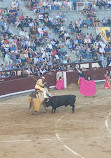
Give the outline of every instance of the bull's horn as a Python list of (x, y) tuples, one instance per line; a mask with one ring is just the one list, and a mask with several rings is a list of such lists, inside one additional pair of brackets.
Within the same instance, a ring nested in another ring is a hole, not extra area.
[(48, 98), (44, 101), (47, 102), (49, 101), (49, 98)]

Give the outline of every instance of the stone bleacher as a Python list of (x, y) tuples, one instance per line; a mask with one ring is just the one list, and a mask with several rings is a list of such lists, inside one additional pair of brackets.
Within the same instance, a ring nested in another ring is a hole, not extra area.
[(108, 17), (111, 17), (111, 10), (105, 9), (104, 8), (101, 10), (97, 8), (96, 11), (96, 15), (101, 21), (105, 16), (107, 20)]

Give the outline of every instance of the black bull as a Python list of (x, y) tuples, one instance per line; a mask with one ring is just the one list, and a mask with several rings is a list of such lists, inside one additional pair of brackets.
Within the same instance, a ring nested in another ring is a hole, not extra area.
[(65, 106), (71, 105), (70, 106), (72, 107), (72, 111), (74, 114), (75, 105), (74, 104), (76, 100), (76, 96), (74, 95), (63, 95), (59, 96), (54, 96), (50, 97), (48, 101), (45, 102), (46, 106), (46, 107), (51, 106), (52, 106), (52, 111), (50, 112), (55, 113), (56, 109), (57, 108), (64, 105)]

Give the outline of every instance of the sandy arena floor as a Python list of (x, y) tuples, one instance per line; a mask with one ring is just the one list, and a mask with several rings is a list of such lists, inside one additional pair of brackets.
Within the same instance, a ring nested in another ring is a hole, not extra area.
[(51, 94), (54, 95), (71, 94), (75, 94), (77, 97), (75, 112), (73, 115), (70, 106), (66, 107), (62, 107), (57, 109), (55, 114), (51, 114), (51, 108), (48, 108), (48, 112), (45, 114), (43, 108), (41, 108), (41, 112), (37, 115), (30, 115), (28, 109), (28, 94), (16, 96), (0, 100), (0, 158), (111, 158), (111, 90), (104, 90), (102, 85), (97, 85), (97, 93), (95, 97), (85, 97), (79, 94), (79, 87), (75, 85), (70, 85), (66, 90), (60, 91), (55, 90), (51, 90)]

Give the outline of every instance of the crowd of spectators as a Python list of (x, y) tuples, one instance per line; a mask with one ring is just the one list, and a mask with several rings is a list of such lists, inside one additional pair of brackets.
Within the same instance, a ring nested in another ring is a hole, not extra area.
[[(24, 23), (20, 22), (22, 23), (20, 34), (19, 37), (18, 37), (10, 32), (9, 28), (4, 26), (6, 23), (10, 24), (10, 21), (8, 20), (9, 16), (9, 11), (6, 16), (3, 14), (1, 15), (0, 30), (0, 55), (3, 57), (5, 64), (2, 64), (0, 68), (1, 71), (17, 69), (28, 69), (23, 73), (30, 74), (35, 73), (38, 75), (44, 74), (45, 72), (53, 70), (57, 70), (61, 69), (62, 70), (66, 69), (63, 64), (62, 66), (58, 65), (61, 63), (68, 63), (69, 61), (65, 55), (67, 54), (63, 45), (62, 46), (57, 38), (57, 40), (53, 37), (51, 33), (46, 30), (44, 25), (39, 25), (37, 19), (30, 18), (26, 17), (25, 20), (28, 19), (27, 22), (27, 27), (29, 28), (29, 32), (23, 29), (26, 25), (24, 27)], [(5, 77), (15, 75), (14, 73), (1, 72), (3, 73), (1, 75)], [(20, 20), (24, 20), (24, 15), (20, 15)], [(46, 18), (47, 12), (48, 11), (44, 12), (44, 18)], [(47, 41), (44, 45), (44, 39), (47, 39)], [(13, 22), (16, 24), (16, 21)]]
[[(102, 41), (100, 33), (95, 39), (92, 34), (87, 33), (86, 35), (82, 33), (81, 28), (84, 27), (94, 27), (98, 26), (100, 21), (96, 18), (96, 14), (94, 6), (89, 6), (87, 10), (86, 7), (83, 11), (84, 16), (85, 14), (86, 19), (82, 20), (80, 18), (74, 22), (70, 22), (69, 28), (74, 36), (72, 38), (67, 31), (66, 22), (66, 17), (64, 13), (60, 14), (58, 13), (55, 18), (50, 15), (48, 9), (50, 9), (49, 2), (47, 1), (42, 4), (35, 0), (31, 1), (32, 0), (25, 0), (26, 6), (30, 7), (34, 12), (37, 16), (35, 19), (31, 17), (25, 16), (22, 14), (19, 18), (18, 13), (20, 8), (19, 1), (13, 0), (10, 9), (5, 9), (3, 13), (1, 14), (0, 19), (0, 54), (3, 58), (5, 64), (0, 65), (0, 71), (4, 71), (0, 73), (0, 77), (16, 76), (14, 69), (24, 69), (23, 74), (24, 76), (32, 74), (41, 75), (49, 71), (66, 70), (65, 64), (70, 63), (70, 57), (67, 57), (67, 52), (65, 46), (60, 42), (63, 42), (69, 49), (73, 53), (77, 56), (80, 62), (87, 61), (97, 61), (101, 67), (106, 67), (110, 64), (111, 58), (111, 46)], [(11, 33), (7, 25), (12, 23), (16, 28), (20, 26), (21, 30), (19, 36), (19, 37)], [(55, 34), (59, 34), (57, 40), (52, 33), (45, 28), (49, 27)], [(4, 70), (10, 70), (10, 73), (6, 72)], [(50, 2), (50, 4), (55, 4), (54, 2)], [(23, 28), (28, 28), (28, 31)]]
[(97, 0), (96, 5), (97, 7), (98, 5), (99, 9), (103, 9), (102, 8), (106, 9), (110, 9), (111, 7), (111, 1), (109, 0)]
[(63, 0), (65, 1), (59, 0), (61, 1), (55, 0), (49, 0), (51, 1), (47, 0), (42, 2), (43, 1), (39, 1), (33, 0), (34, 1), (28, 0), (24, 0), (26, 3), (26, 7), (30, 7), (29, 8), (35, 12), (33, 13), (38, 13), (39, 11), (43, 9), (45, 12), (45, 9), (49, 9), (48, 8), (52, 10), (59, 10), (63, 8), (66, 8), (72, 10), (72, 9), (76, 10), (76, 4), (77, 0), (71, 0), (73, 1), (67, 0)]
[[(72, 50), (72, 51), (76, 52), (76, 54), (79, 58), (80, 61), (89, 60), (89, 59), (93, 61), (98, 61), (101, 67), (106, 67), (110, 64), (111, 58), (111, 48), (110, 44), (108, 44), (102, 41), (101, 34), (97, 35), (96, 39), (95, 37), (94, 39), (93, 35), (88, 33), (85, 35), (81, 33), (76, 33), (76, 38), (72, 39), (70, 39), (70, 47)], [(72, 28), (69, 26), (71, 30), (72, 32)]]
[[(79, 58), (80, 61), (84, 60), (91, 60), (89, 59), (96, 61), (94, 60), (98, 61), (101, 67), (106, 67), (110, 63), (111, 53), (110, 55), (111, 48), (109, 44), (105, 44), (102, 40), (101, 35), (98, 35), (95, 40), (93, 36), (94, 35), (86, 33), (88, 34), (86, 35), (82, 34), (81, 29), (83, 27), (96, 27), (100, 25), (100, 21), (96, 16), (95, 5), (95, 1), (93, 1), (92, 5), (88, 5), (90, 6), (86, 9), (87, 8), (83, 9), (83, 13), (86, 17), (87, 18), (83, 20), (79, 19), (73, 24), (72, 21), (69, 26), (69, 27), (71, 30), (71, 34), (73, 31), (74, 35), (74, 38), (70, 38), (70, 36), (68, 32), (66, 31), (67, 29), (64, 24), (65, 22), (65, 18), (66, 18), (64, 14), (63, 15), (57, 14), (56, 18), (55, 19), (48, 14), (47, 13), (46, 17), (43, 16), (42, 22), (44, 22), (44, 24), (50, 28), (52, 28), (56, 34), (58, 34), (60, 40), (65, 43), (72, 52), (76, 52), (76, 54)], [(106, 46), (107, 48), (107, 52), (105, 52), (106, 50)], [(43, 14), (42, 12), (41, 14)], [(102, 48), (102, 52), (101, 50)]]
[[(3, 57), (6, 64), (5, 65), (1, 65), (0, 70), (12, 70), (17, 68), (20, 69), (25, 69), (30, 68), (30, 71), (25, 71), (29, 74), (29, 72), (31, 73), (35, 72), (39, 74), (37, 75), (45, 73), (47, 71), (55, 69), (55, 70), (60, 69), (64, 69), (64, 66), (57, 67), (51, 65), (57, 65), (61, 63), (67, 63), (68, 61), (65, 56), (64, 51), (64, 46), (61, 46), (58, 40), (48, 38), (48, 43), (46, 46), (38, 41), (38, 37), (36, 39), (35, 37), (34, 43), (29, 37), (29, 39), (25, 37), (25, 36), (22, 29), (22, 34), (20, 31), (20, 37), (15, 36), (7, 29), (9, 28), (5, 29), (2, 25), (1, 30), (1, 35), (0, 40), (1, 38), (0, 49), (0, 53)], [(36, 47), (40, 46), (40, 51), (38, 51), (37, 52)], [(43, 39), (44, 34), (41, 34), (41, 37), (40, 35), (39, 38)], [(47, 64), (47, 69), (46, 67)], [(48, 67), (49, 65), (49, 69)]]
[(101, 20), (101, 24), (102, 23), (104, 27), (111, 27), (111, 18), (109, 17), (110, 18), (105, 18), (105, 17)]
[[(80, 18), (78, 20), (74, 22), (74, 24), (71, 22), (70, 21), (69, 28), (71, 29), (71, 33), (74, 33), (76, 37), (74, 40), (70, 39), (71, 47), (69, 47), (75, 51), (77, 56), (78, 56), (80, 61), (84, 60), (85, 59), (90, 59), (94, 61), (98, 61), (99, 65), (102, 67), (106, 67), (110, 64), (111, 60), (111, 46), (110, 44), (103, 41), (102, 38), (101, 34), (97, 35), (96, 39), (95, 37), (94, 39), (93, 35), (88, 33), (85, 35), (81, 32), (81, 28), (84, 27), (96, 27), (100, 25), (100, 21), (96, 16), (95, 7), (93, 5), (89, 5), (88, 8), (84, 8), (83, 11), (83, 13), (86, 17), (87, 18), (82, 21)], [(110, 26), (110, 18), (108, 18), (107, 22), (106, 20), (104, 17), (105, 20), (103, 21), (105, 21), (103, 25), (108, 26)]]
[(97, 17), (96, 15), (96, 11), (94, 7), (92, 6), (93, 7), (89, 6), (88, 8), (84, 8), (83, 11), (83, 16), (84, 14), (86, 18), (85, 22), (87, 27), (98, 27), (100, 23), (100, 21)]

